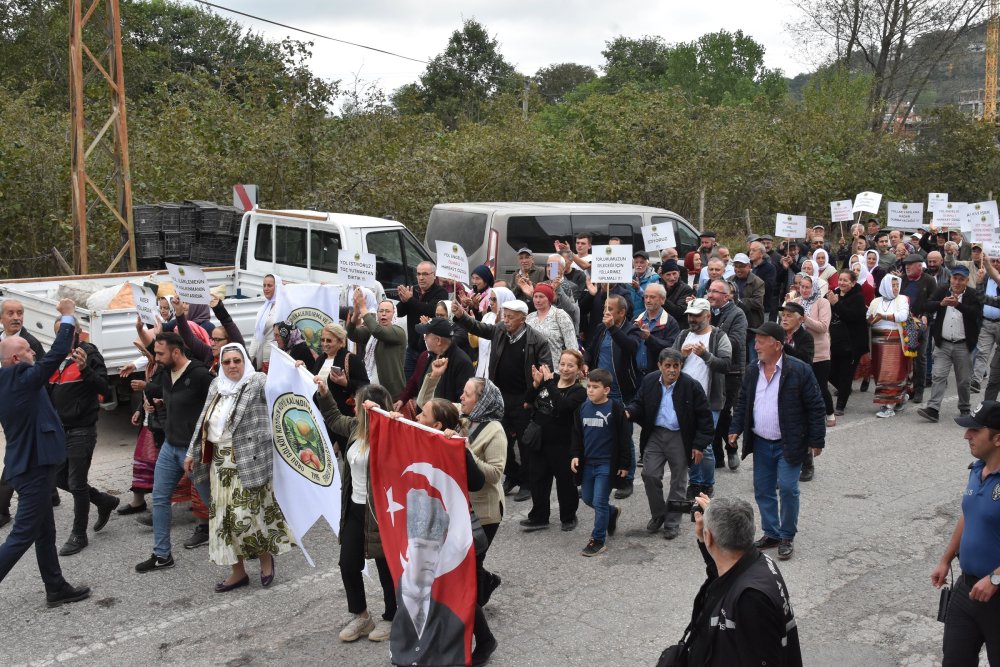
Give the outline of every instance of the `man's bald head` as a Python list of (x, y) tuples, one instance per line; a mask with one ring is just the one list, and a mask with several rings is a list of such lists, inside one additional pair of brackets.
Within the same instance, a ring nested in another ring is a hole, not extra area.
[(34, 354), (27, 340), (19, 336), (11, 336), (0, 342), (0, 365), (5, 366), (14, 365), (18, 363), (26, 362), (30, 364), (34, 364)]

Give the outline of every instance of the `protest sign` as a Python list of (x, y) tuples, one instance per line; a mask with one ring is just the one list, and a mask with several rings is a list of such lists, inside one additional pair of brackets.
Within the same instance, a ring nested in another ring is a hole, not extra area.
[(468, 285), (470, 281), (469, 274), (469, 264), (465, 250), (456, 243), (438, 240), (436, 244), (437, 261), (436, 276), (451, 280), (464, 285)]
[(998, 219), (997, 205), (995, 201), (986, 201), (967, 204), (962, 210), (962, 230), (970, 232), (972, 242), (987, 244), (994, 240), (994, 230), (1000, 223)]
[(807, 217), (803, 215), (794, 215), (779, 213), (776, 216), (775, 237), (802, 239), (806, 237)]
[(923, 221), (923, 203), (912, 203), (888, 202), (887, 207), (887, 226), (893, 228), (912, 230), (921, 228)]
[(352, 254), (341, 250), (338, 257), (338, 273), (341, 279), (345, 284), (373, 288), (377, 287), (376, 274), (376, 255), (369, 253), (356, 252)]
[(169, 263), (164, 264), (170, 276), (179, 300), (189, 304), (201, 304), (206, 305), (210, 304), (212, 299), (209, 282), (203, 270), (193, 266), (182, 266)]
[(933, 222), (935, 226), (942, 229), (947, 228), (957, 228), (961, 227), (964, 231), (972, 231), (964, 229), (964, 209), (967, 202), (947, 202), (933, 212)]
[(839, 200), (830, 202), (831, 218), (831, 222), (851, 222), (853, 219), (853, 214), (852, 212), (853, 204), (851, 200)]
[(633, 275), (632, 260), (632, 245), (606, 245), (604, 246), (593, 246), (591, 270), (592, 281), (599, 284), (624, 283), (630, 283)]
[(676, 245), (672, 223), (668, 221), (643, 227), (641, 228), (646, 251), (659, 251), (668, 248), (674, 248)]
[(934, 213), (948, 203), (948, 193), (928, 193), (928, 206), (927, 210), (932, 213)]
[(882, 195), (879, 193), (865, 191), (857, 194), (851, 213), (866, 212), (877, 214), (880, 206)]
[(136, 308), (137, 313), (144, 324), (156, 325), (159, 312), (156, 293), (151, 289), (142, 285), (131, 283), (132, 293)]

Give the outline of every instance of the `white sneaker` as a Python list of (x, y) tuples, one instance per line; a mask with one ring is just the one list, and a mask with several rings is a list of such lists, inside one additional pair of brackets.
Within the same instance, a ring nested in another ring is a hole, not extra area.
[(876, 414), (876, 417), (885, 418), (894, 417), (896, 413), (891, 407), (887, 406), (883, 406), (881, 410)]
[(377, 642), (385, 641), (389, 639), (392, 622), (384, 619), (379, 619), (376, 624), (374, 629), (368, 634), (368, 638), (370, 641)]
[(376, 624), (373, 618), (367, 617), (355, 616), (339, 634), (340, 640), (344, 642), (352, 642), (357, 640), (361, 637), (370, 634), (375, 628)]

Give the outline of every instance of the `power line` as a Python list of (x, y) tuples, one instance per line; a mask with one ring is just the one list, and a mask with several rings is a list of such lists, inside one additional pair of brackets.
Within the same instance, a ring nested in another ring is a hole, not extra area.
[(193, 0), (193, 2), (204, 5), (266, 23), (296, 31), (319, 38), (377, 52), (422, 64), (430, 64), (427, 60), (414, 58), (382, 49), (362, 44), (336, 38), (314, 32), (264, 18), (209, 2), (206, 0)]

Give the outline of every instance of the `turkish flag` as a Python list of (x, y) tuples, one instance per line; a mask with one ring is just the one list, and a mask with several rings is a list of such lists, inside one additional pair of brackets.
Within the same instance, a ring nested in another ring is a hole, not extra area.
[(392, 420), (378, 409), (368, 410), (372, 492), (383, 550), (395, 583), (398, 606), (390, 634), (390, 652), (393, 665), (466, 665), (470, 663), (476, 594), (476, 570), (467, 485), (465, 438), (446, 438), (442, 433), (407, 420)]

